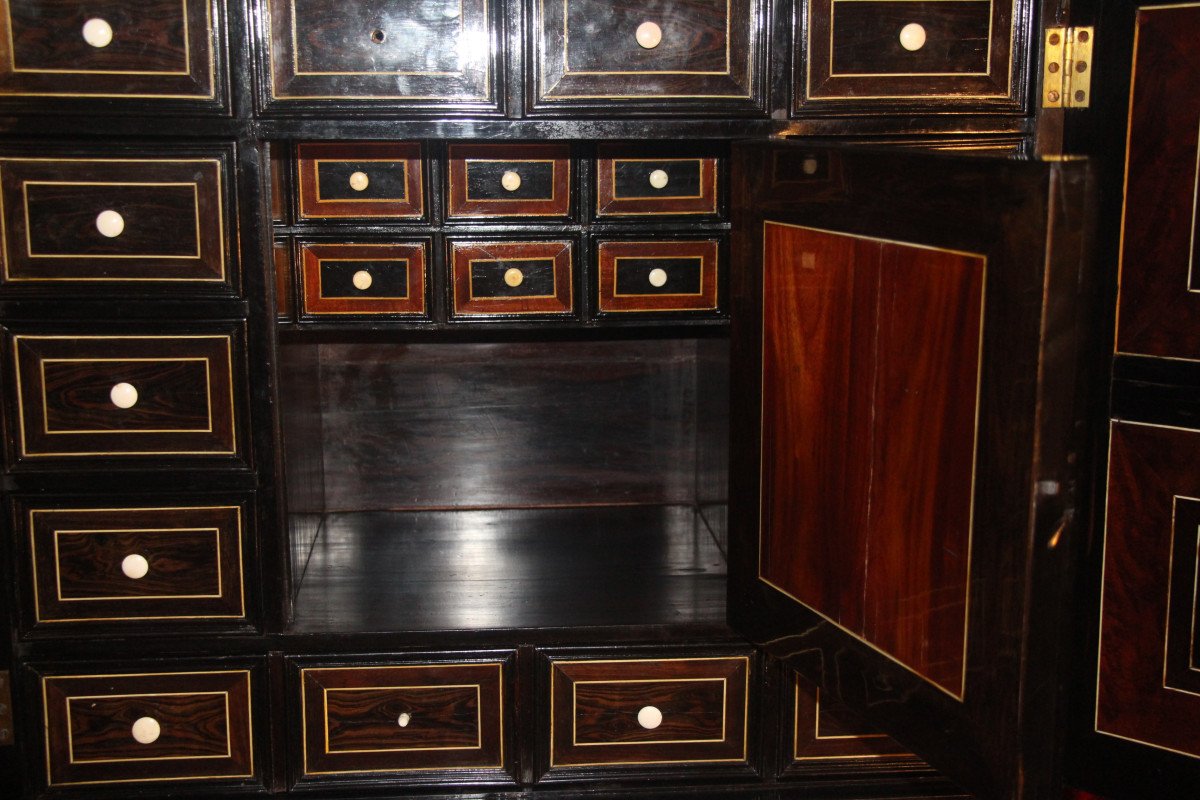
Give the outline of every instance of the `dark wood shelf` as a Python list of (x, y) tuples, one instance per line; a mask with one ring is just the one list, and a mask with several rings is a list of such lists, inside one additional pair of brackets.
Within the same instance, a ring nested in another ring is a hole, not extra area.
[[(636, 506), (333, 513), (325, 515), (299, 582), (291, 634), (339, 634), (355, 632), (554, 629), (564, 627), (723, 626), (725, 618), (725, 559), (700, 511), (688, 506)], [(707, 506), (707, 517), (724, 512)]]

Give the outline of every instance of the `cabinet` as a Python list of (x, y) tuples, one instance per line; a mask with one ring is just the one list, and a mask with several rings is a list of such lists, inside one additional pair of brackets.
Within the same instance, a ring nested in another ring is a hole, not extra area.
[(982, 159), (769, 140), (815, 133), (951, 149), (1024, 151), (1059, 121), (1032, 107), (1037, 11), (1029, 2), (844, 2), (673, 0), (642, 2), (219, 0), (161, 3), (0, 0), (10, 57), (0, 72), (0, 235), (6, 573), (13, 746), (0, 746), (0, 787), (20, 797), (418, 796), (656, 792), (668, 796), (1046, 797), (1061, 781), (1064, 604), (1078, 550), (1071, 514), (1092, 410), (1081, 399), (1095, 280), (1081, 253), (1086, 170), (1081, 164)]

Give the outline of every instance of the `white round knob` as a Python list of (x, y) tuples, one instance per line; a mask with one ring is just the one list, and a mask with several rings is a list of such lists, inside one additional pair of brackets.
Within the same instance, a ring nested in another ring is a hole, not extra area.
[(909, 23), (902, 28), (899, 34), (899, 40), (902, 47), (909, 51), (916, 51), (922, 48), (926, 41), (926, 32), (922, 25), (915, 23)]
[(110, 238), (114, 238), (118, 236), (123, 232), (125, 225), (123, 218), (119, 213), (113, 210), (105, 210), (96, 216), (95, 224), (99, 232), (104, 236)]
[(102, 48), (108, 45), (112, 41), (113, 35), (113, 31), (111, 25), (105, 20), (101, 18), (91, 18), (84, 23), (82, 30), (82, 34), (85, 41), (90, 45), (97, 48)]
[(667, 274), (665, 270), (661, 268), (654, 268), (649, 272), (648, 279), (650, 284), (656, 288), (664, 286), (667, 281)]
[(411, 720), (411, 715), (407, 712), (402, 712), (398, 718), (397, 723), (401, 728), (406, 727), (410, 724)]
[(818, 160), (812, 156), (807, 156), (802, 163), (802, 170), (805, 175), (811, 176), (816, 174), (820, 166)]
[(646, 21), (640, 24), (636, 30), (635, 37), (638, 44), (645, 49), (652, 49), (658, 46), (662, 39), (662, 31), (659, 25), (653, 22)]
[(369, 186), (369, 176), (364, 172), (360, 171), (356, 171), (349, 176), (349, 184), (352, 189), (359, 192), (363, 191)]
[(132, 736), (139, 744), (150, 744), (155, 742), (161, 735), (161, 726), (156, 720), (150, 717), (141, 717), (132, 724)]
[(126, 382), (122, 382), (114, 385), (110, 390), (110, 400), (117, 408), (126, 409), (133, 407), (138, 401), (138, 393), (136, 388), (132, 385)]
[(655, 189), (664, 189), (668, 184), (669, 180), (669, 176), (667, 172), (661, 169), (656, 169), (651, 172), (649, 176), (649, 184)]
[(509, 170), (504, 172), (501, 178), (501, 186), (507, 191), (515, 191), (522, 185), (522, 180), (520, 176), (517, 172)]
[(373, 282), (373, 277), (367, 270), (359, 270), (354, 273), (352, 277), (352, 282), (355, 288), (361, 291), (364, 291), (370, 288)]
[(652, 730), (660, 726), (663, 720), (663, 716), (660, 710), (653, 706), (647, 706), (640, 709), (637, 716), (638, 723), (645, 729)]
[(503, 277), (506, 284), (510, 287), (516, 288), (522, 284), (524, 279), (524, 275), (520, 269), (514, 267), (506, 270)]
[(139, 554), (132, 554), (125, 557), (121, 563), (121, 570), (126, 577), (136, 580), (143, 578), (149, 572), (149, 565), (147, 559), (143, 556)]

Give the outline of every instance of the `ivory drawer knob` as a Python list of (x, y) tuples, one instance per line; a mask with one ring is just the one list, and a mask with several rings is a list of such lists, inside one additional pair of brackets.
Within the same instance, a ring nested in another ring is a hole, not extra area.
[(501, 178), (501, 185), (506, 191), (513, 192), (520, 188), (522, 181), (521, 176), (515, 171), (510, 170), (504, 172)]
[(86, 43), (96, 48), (102, 48), (111, 43), (113, 36), (112, 26), (105, 20), (101, 18), (90, 18), (83, 24), (82, 35)]
[(524, 282), (524, 275), (520, 269), (513, 267), (506, 270), (503, 277), (506, 284), (510, 287), (517, 288)]
[(667, 282), (668, 277), (666, 271), (661, 268), (654, 268), (649, 273), (648, 280), (651, 285), (657, 288), (664, 286)]
[(637, 717), (638, 722), (644, 729), (653, 730), (661, 725), (663, 718), (662, 712), (654, 706), (645, 706), (639, 710)]
[(404, 712), (399, 715), (397, 722), (398, 726), (403, 728), (408, 726), (411, 721), (411, 716), (408, 712)]
[(149, 572), (149, 565), (147, 559), (143, 556), (139, 554), (130, 554), (123, 559), (121, 563), (121, 569), (124, 575), (129, 578), (135, 580), (143, 578)]
[(133, 738), (140, 744), (151, 744), (158, 740), (161, 734), (161, 726), (153, 717), (141, 717), (134, 722), (131, 729)]
[(635, 37), (638, 44), (645, 49), (652, 49), (658, 46), (662, 39), (662, 31), (659, 25), (653, 22), (648, 21), (640, 24), (636, 30)]
[(926, 41), (926, 32), (923, 26), (917, 23), (909, 23), (902, 28), (899, 34), (899, 40), (902, 47), (909, 51), (916, 51), (922, 48)]
[(369, 177), (365, 172), (359, 171), (354, 171), (349, 177), (349, 184), (352, 189), (359, 192), (363, 191), (369, 186)]
[(96, 216), (95, 224), (98, 231), (104, 236), (110, 238), (114, 238), (118, 236), (123, 232), (125, 225), (122, 215), (116, 211), (109, 209), (101, 212)]
[(133, 385), (126, 382), (121, 382), (114, 385), (110, 390), (110, 400), (117, 408), (124, 409), (132, 408), (138, 401), (138, 394), (137, 390)]
[(669, 184), (669, 175), (665, 170), (659, 169), (654, 169), (649, 176), (649, 184), (655, 189), (663, 189)]
[(359, 270), (354, 273), (352, 277), (352, 282), (355, 288), (361, 291), (365, 291), (370, 288), (373, 282), (373, 277), (367, 270)]

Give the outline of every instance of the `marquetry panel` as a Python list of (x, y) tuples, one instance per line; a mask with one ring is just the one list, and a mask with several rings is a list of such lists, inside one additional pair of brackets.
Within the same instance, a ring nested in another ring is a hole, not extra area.
[(451, 145), (448, 149), (449, 183), (447, 213), (449, 217), (567, 217), (571, 211), (571, 189), (570, 148), (566, 145), (502, 145), (471, 144), (467, 145)]
[(602, 241), (597, 245), (599, 273), (598, 307), (600, 312), (664, 312), (715, 311), (718, 307), (718, 240), (709, 239), (694, 241)]
[(717, 213), (718, 160), (714, 158), (648, 157), (624, 157), (613, 151), (601, 150), (602, 156), (611, 153), (612, 157), (598, 157), (596, 164), (596, 212), (598, 216), (704, 215)]
[(378, 244), (325, 244), (305, 243), (301, 247), (304, 313), (310, 315), (378, 315), (382, 314), (420, 316), (425, 315), (426, 257), (428, 243), (424, 241)]
[(449, 244), (453, 286), (453, 307), (455, 316), (511, 315), (569, 315), (574, 308), (573, 244), (569, 241), (469, 242), (454, 241)]
[(297, 147), (299, 214), (302, 219), (357, 218), (420, 218), (424, 216), (424, 176), (420, 145), (416, 143), (303, 143)]

